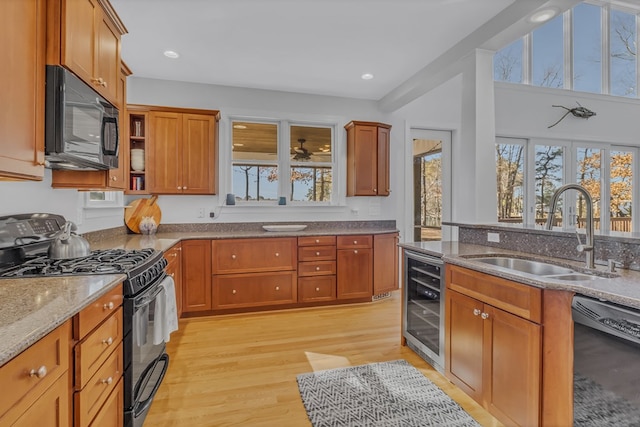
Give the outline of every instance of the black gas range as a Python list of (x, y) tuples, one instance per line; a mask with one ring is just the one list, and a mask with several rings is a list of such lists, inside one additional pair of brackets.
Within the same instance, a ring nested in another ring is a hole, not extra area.
[(15, 278), (88, 275), (93, 274), (125, 274), (128, 278), (123, 282), (125, 296), (132, 296), (142, 291), (163, 274), (167, 263), (161, 252), (153, 249), (127, 250), (123, 249), (94, 250), (87, 256), (69, 259), (52, 259), (48, 256), (47, 251), (53, 236), (61, 230), (66, 221), (62, 216), (50, 214), (21, 214), (16, 215), (0, 217), (0, 278)]

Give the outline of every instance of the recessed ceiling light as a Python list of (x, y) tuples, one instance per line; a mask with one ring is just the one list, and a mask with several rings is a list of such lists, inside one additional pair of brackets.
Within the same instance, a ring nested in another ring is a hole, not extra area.
[(366, 74), (362, 74), (361, 78), (364, 80), (369, 80), (374, 78), (373, 74), (369, 73), (364, 73)]
[(233, 127), (235, 129), (247, 129), (247, 126), (245, 125), (238, 124), (234, 124)]
[(242, 143), (234, 143), (233, 146), (236, 146), (241, 147), (245, 145)]
[(557, 15), (558, 10), (553, 8), (546, 8), (538, 11), (533, 14), (528, 18), (530, 22), (537, 23), (542, 23), (547, 21), (551, 19)]
[(164, 55), (169, 58), (174, 59), (178, 58), (180, 56), (177, 52), (170, 50), (166, 50), (165, 52), (164, 50)]

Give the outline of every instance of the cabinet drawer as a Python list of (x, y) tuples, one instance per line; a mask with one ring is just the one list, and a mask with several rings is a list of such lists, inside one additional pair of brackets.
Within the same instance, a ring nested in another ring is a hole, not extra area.
[[(71, 322), (67, 321), (34, 344), (0, 368), (0, 383), (6, 388), (0, 396), (0, 418), (12, 407), (17, 404), (29, 406), (62, 375), (70, 368), (69, 359), (71, 332)], [(37, 371), (40, 371), (41, 378), (38, 377)]]
[(124, 418), (124, 399), (123, 395), (124, 389), (124, 380), (121, 379), (116, 387), (109, 396), (104, 404), (92, 422), (90, 427), (110, 427), (121, 426)]
[(308, 236), (304, 237), (298, 237), (298, 246), (330, 246), (328, 245), (336, 246), (336, 236)]
[(541, 314), (542, 289), (514, 282), (494, 276), (453, 265), (447, 264), (445, 274), (448, 288), (526, 319), (541, 323)]
[(363, 248), (371, 248), (373, 239), (371, 235), (350, 235), (346, 236), (337, 236), (337, 245), (338, 249)]
[(74, 414), (76, 425), (86, 426), (89, 425), (114, 389), (118, 384), (123, 373), (123, 356), (122, 343), (120, 343), (116, 349), (88, 382), (85, 388), (81, 391), (74, 392)]
[(298, 278), (298, 298), (299, 302), (331, 301), (336, 299), (336, 279), (335, 275), (328, 275), (330, 276), (308, 277)]
[(213, 276), (213, 308), (216, 309), (258, 306), (293, 303), (297, 301), (296, 272), (275, 272), (273, 273), (252, 273), (237, 275)]
[(308, 246), (306, 247), (298, 247), (298, 260), (301, 261), (332, 260), (336, 260), (336, 246)]
[(75, 346), (74, 350), (75, 362), (75, 386), (76, 390), (80, 390), (84, 388), (86, 384), (96, 371), (109, 356), (122, 340), (123, 323), (123, 310), (120, 308), (96, 329)]
[(80, 340), (109, 316), (112, 314), (122, 305), (123, 297), (122, 285), (118, 285), (106, 294), (101, 297), (90, 305), (83, 309), (74, 319), (77, 322), (74, 326), (74, 338)]
[(295, 270), (297, 262), (297, 238), (266, 238), (262, 239), (212, 240), (212, 274), (225, 274), (243, 272), (280, 271), (289, 270)]
[(172, 247), (167, 251), (164, 253), (164, 257), (167, 261), (169, 265), (170, 265), (179, 261), (181, 257), (180, 257), (182, 249), (180, 242)]
[(309, 276), (330, 275), (336, 273), (336, 261), (316, 261), (314, 262), (302, 262), (298, 264), (298, 276)]

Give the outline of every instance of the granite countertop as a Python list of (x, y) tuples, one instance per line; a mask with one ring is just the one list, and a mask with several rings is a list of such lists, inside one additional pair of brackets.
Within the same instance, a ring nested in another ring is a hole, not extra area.
[(626, 306), (640, 309), (640, 271), (620, 269), (614, 273), (615, 277), (608, 277), (606, 266), (597, 266), (596, 272), (599, 276), (595, 279), (568, 281), (533, 275), (476, 261), (474, 257), (485, 255), (507, 255), (538, 260), (563, 266), (579, 271), (584, 271), (584, 263), (555, 258), (545, 257), (526, 253), (486, 246), (467, 244), (455, 242), (415, 242), (398, 244), (402, 248), (416, 252), (440, 258), (445, 262), (540, 288), (570, 291), (575, 293), (606, 300)]
[(0, 279), (0, 332), (0, 366), (1, 366), (59, 326), (124, 280), (126, 276), (121, 274), (114, 275), (104, 275), (26, 278), (22, 279)]

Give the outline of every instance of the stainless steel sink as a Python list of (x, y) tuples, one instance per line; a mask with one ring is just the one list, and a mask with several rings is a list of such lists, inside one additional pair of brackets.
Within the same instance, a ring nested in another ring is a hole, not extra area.
[(571, 269), (547, 263), (523, 259), (507, 257), (485, 257), (481, 258), (474, 258), (474, 260), (485, 263), (526, 273), (540, 276), (561, 275), (567, 275), (575, 273), (575, 271)]
[(592, 280), (598, 278), (598, 276), (594, 275), (579, 273), (572, 273), (570, 274), (553, 275), (545, 276), (545, 277), (553, 279), (571, 281)]

